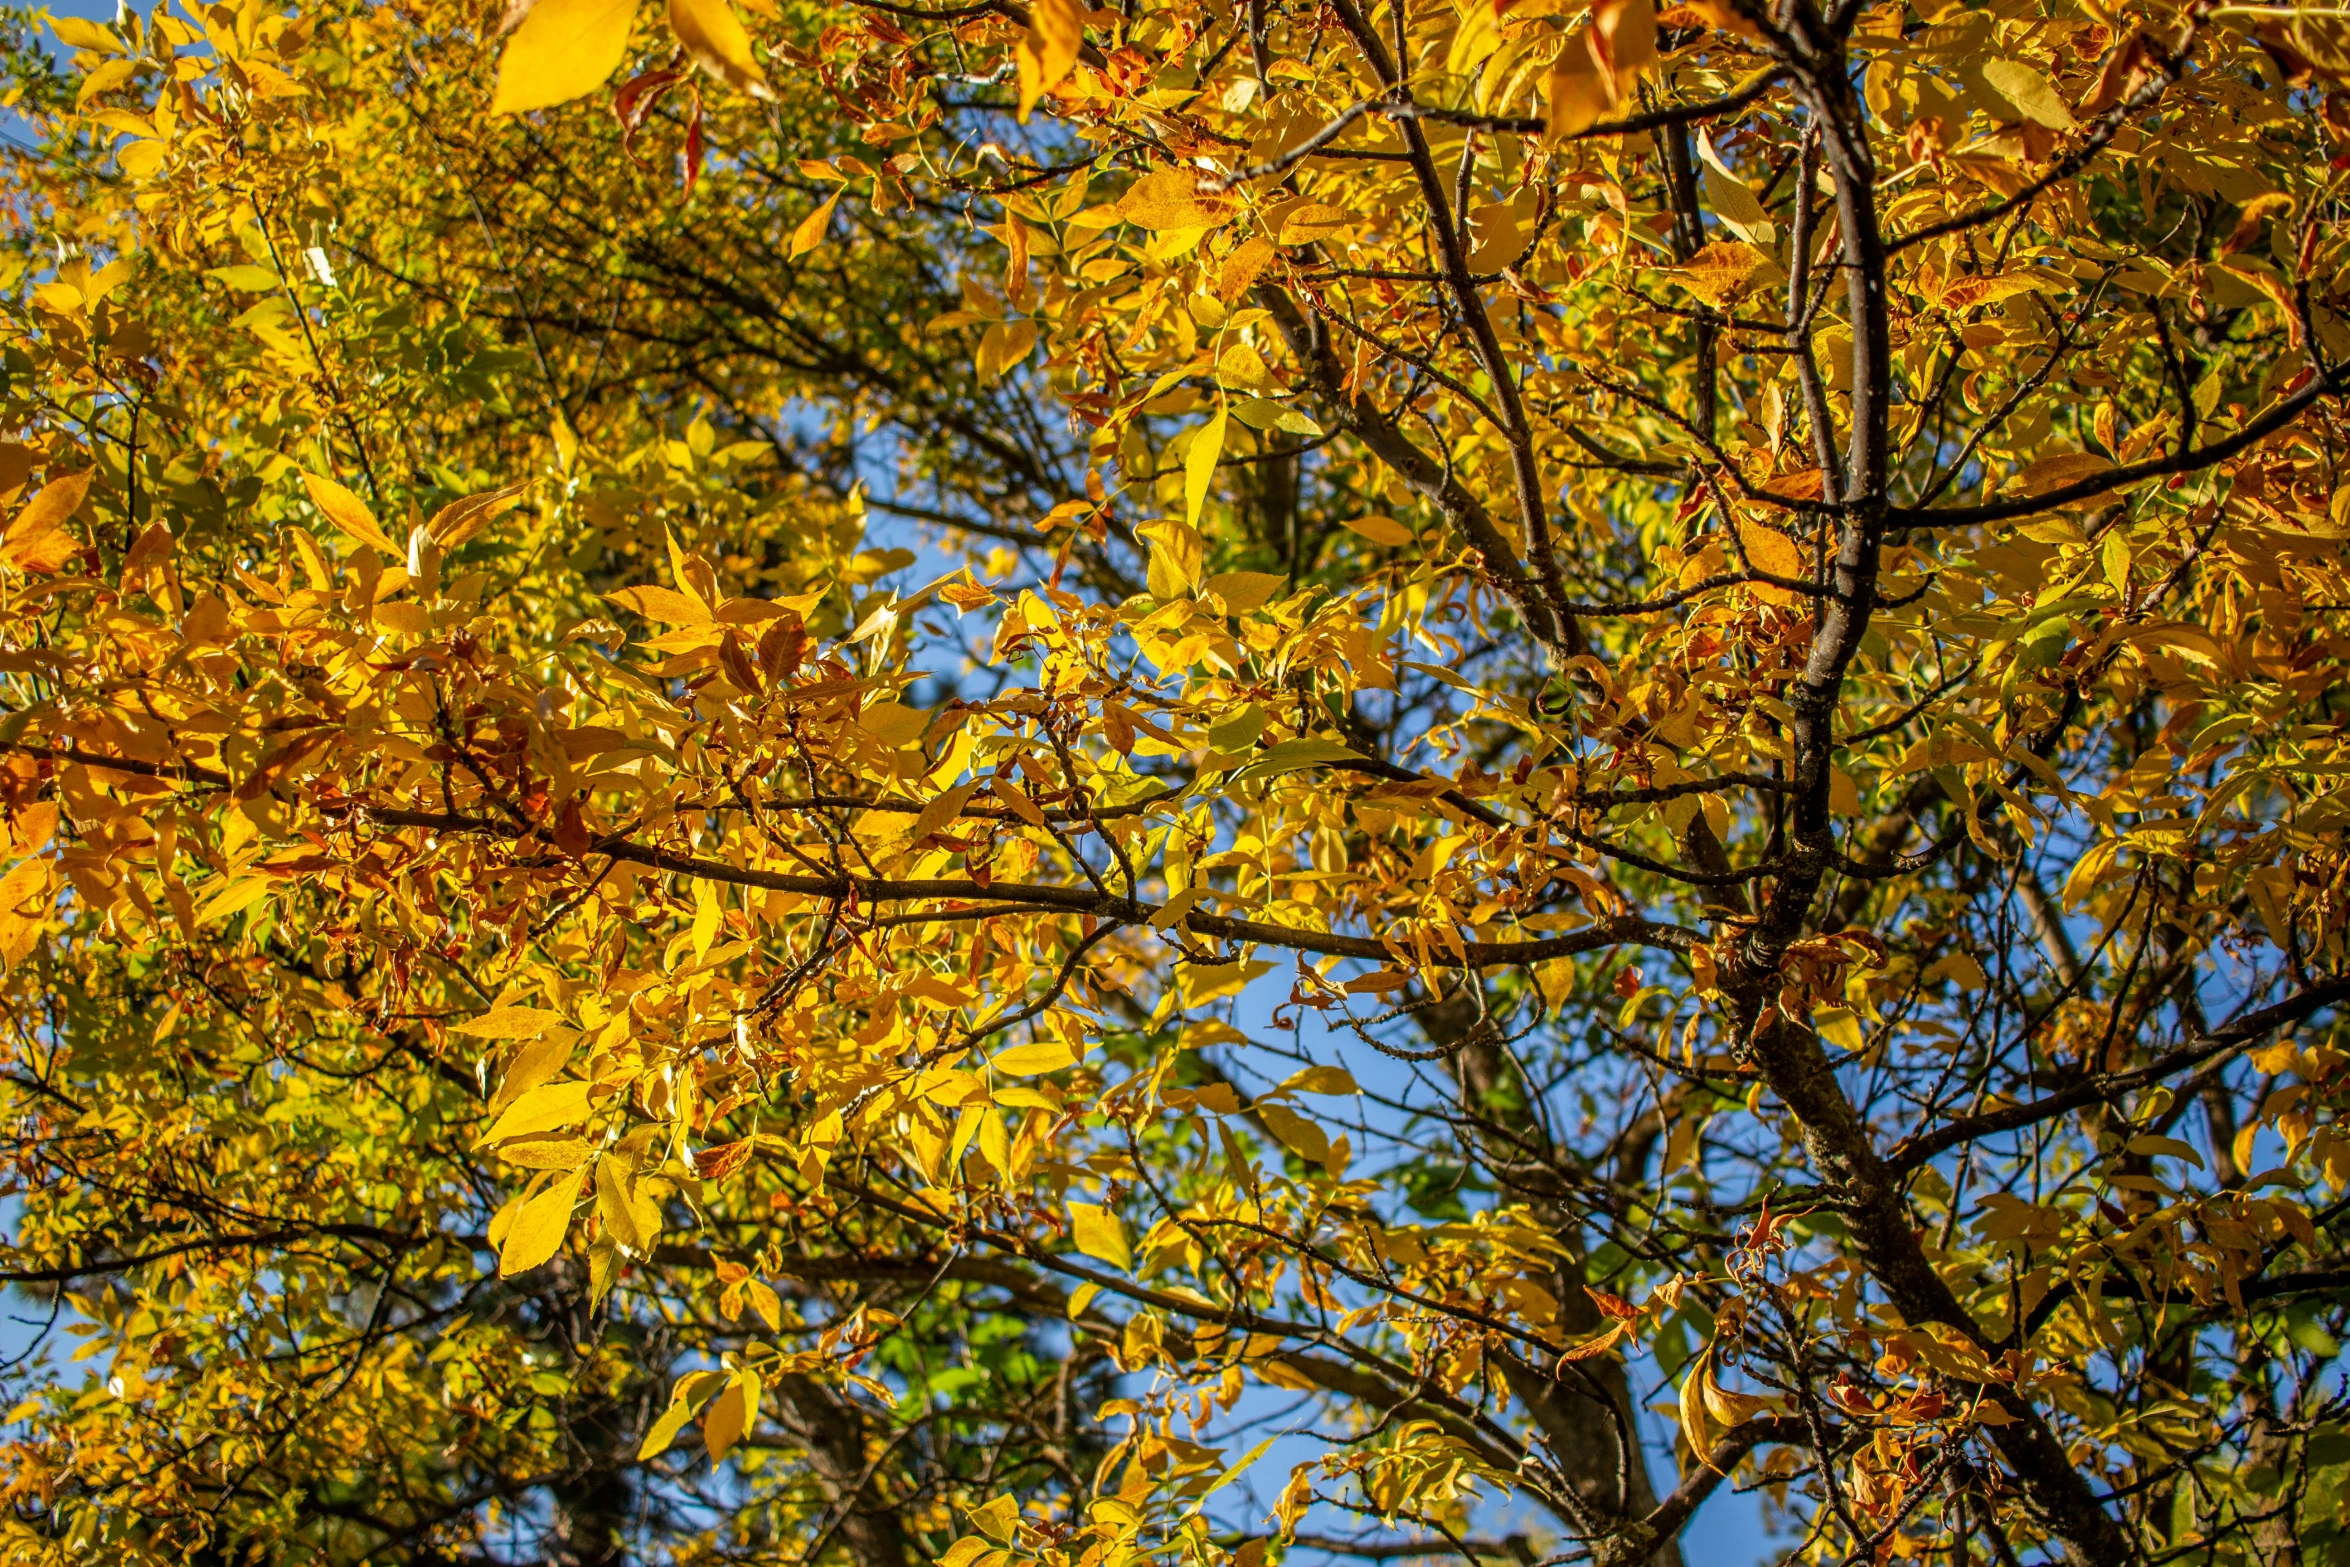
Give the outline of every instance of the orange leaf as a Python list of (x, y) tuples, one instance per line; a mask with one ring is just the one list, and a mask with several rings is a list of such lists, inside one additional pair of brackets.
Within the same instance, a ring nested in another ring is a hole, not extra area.
[(8, 526), (0, 551), (11, 563), (33, 574), (53, 574), (80, 551), (81, 545), (63, 526), (83, 502), (95, 474), (94, 468), (56, 478), (43, 487)]

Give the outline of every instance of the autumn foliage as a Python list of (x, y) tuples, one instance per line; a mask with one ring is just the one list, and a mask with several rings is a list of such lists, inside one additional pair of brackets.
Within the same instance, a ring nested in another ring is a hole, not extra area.
[(1816, 0), (1132, 0), (1120, 6), (637, 0), (173, 5), (115, 22), (11, 20), (0, 612), (0, 1137), (10, 1312), (0, 1554), (21, 1562), (758, 1562), (853, 1567), (1248, 1567), (1348, 1559), (1677, 1565), (1692, 1517), (1752, 1492), (1790, 1560), (2289, 1564), (2350, 1561), (2350, 1050), (2337, 1015), (2350, 990), (2350, 19), (2332, 5)]

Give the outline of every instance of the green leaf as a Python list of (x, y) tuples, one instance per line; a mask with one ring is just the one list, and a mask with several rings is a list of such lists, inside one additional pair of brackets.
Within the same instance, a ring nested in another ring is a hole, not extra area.
[(1278, 1433), (1260, 1441), (1231, 1466), (1223, 1471), (1214, 1482), (1200, 1495), (1202, 1500), (1220, 1490), (1246, 1472), (1279, 1438)]
[(1335, 762), (1369, 760), (1363, 754), (1337, 741), (1318, 737), (1299, 737), (1280, 742), (1270, 747), (1237, 773), (1232, 781), (1236, 783), (1277, 776)]

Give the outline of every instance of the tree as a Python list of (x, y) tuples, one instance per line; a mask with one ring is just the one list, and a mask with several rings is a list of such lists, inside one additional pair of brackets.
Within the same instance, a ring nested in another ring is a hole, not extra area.
[[(233, 1560), (559, 1558), (1258, 1566), (1270, 1552), (1655, 1561), (1731, 1478), (1770, 1492), (1802, 1557), (2294, 1562), (2339, 1554), (2350, 1445), (2334, 1358), (2344, 1318), (2342, 588), (2345, 307), (2338, 185), (2350, 31), (2330, 7), (1557, 5), (754, 7), (543, 0), (510, 11), (228, 8), (55, 28), (78, 59), (71, 97), (21, 48), (14, 82), (48, 139), (18, 170), (5, 575), (12, 1279), (109, 1359), (86, 1383), (37, 1361), (9, 1459), (15, 1548)], [(1262, 1434), (1304, 1418), (1326, 1446), (1241, 1508)], [(1641, 1405), (1674, 1409), (1673, 1453), (1643, 1452)]]

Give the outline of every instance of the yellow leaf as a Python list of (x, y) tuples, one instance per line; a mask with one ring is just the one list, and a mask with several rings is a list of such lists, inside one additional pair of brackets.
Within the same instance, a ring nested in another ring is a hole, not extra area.
[(1708, 1415), (1725, 1427), (1734, 1426), (1771, 1406), (1774, 1401), (1768, 1397), (1733, 1393), (1721, 1387), (1714, 1373), (1712, 1362), (1713, 1358), (1709, 1353), (1702, 1368), (1699, 1387)]
[(1692, 1463), (1712, 1468), (1710, 1457), (1714, 1447), (1715, 1429), (1711, 1420), (1704, 1391), (1713, 1351), (1711, 1345), (1693, 1361), (1679, 1393), (1678, 1415), (1681, 1434), (1690, 1451)]
[(43, 858), (28, 860), (13, 868), (0, 882), (0, 910), (16, 911), (37, 895), (46, 893), (51, 885), (55, 866), (54, 861)]
[(641, 1254), (647, 1249), (645, 1236), (641, 1234), (628, 1186), (628, 1170), (618, 1158), (608, 1156), (598, 1161), (594, 1174), (596, 1212), (604, 1234), (629, 1251)]
[(1218, 362), (1217, 378), (1227, 386), (1253, 391), (1264, 390), (1272, 385), (1272, 375), (1263, 357), (1255, 348), (1244, 343), (1236, 343), (1224, 350)]
[(1839, 768), (1831, 770), (1829, 785), (1830, 810), (1837, 815), (1849, 817), (1859, 815), (1863, 809), (1860, 793), (1856, 782), (1848, 772)]
[(2100, 564), (2104, 577), (2117, 594), (2127, 594), (2132, 578), (2133, 556), (2127, 537), (2118, 529), (2108, 534), (2100, 550)]
[(997, 1497), (983, 1506), (969, 1510), (968, 1516), (972, 1524), (984, 1536), (1000, 1545), (1008, 1544), (1013, 1540), (1019, 1517), (1019, 1504), (1015, 1498), (1008, 1494)]
[(579, 1138), (539, 1137), (501, 1145), (497, 1155), (506, 1162), (525, 1168), (574, 1172), (587, 1163), (594, 1151), (590, 1144)]
[(42, 533), (10, 536), (6, 542), (4, 552), (9, 561), (31, 574), (52, 575), (59, 571), (81, 551), (81, 544), (71, 534), (60, 528)]
[(1520, 225), (1517, 204), (1510, 202), (1494, 202), (1479, 208), (1469, 219), (1475, 242), (1467, 259), (1471, 272), (1488, 275), (1514, 263), (1526, 252), (1526, 233)]
[(123, 40), (94, 21), (72, 17), (48, 18), (50, 28), (59, 41), (69, 47), (119, 55), (126, 52)]
[(1059, 85), (1076, 63), (1082, 50), (1085, 7), (1076, 0), (1035, 0), (1030, 9), (1030, 25), (1018, 43), (1016, 54), (1019, 96), (1017, 118), (1025, 124), (1039, 98)]
[(893, 751), (914, 744), (920, 740), (933, 715), (927, 710), (910, 707), (894, 701), (881, 701), (867, 707), (858, 715), (858, 727)]
[(42, 575), (53, 574), (81, 550), (80, 543), (62, 527), (83, 502), (96, 470), (87, 469), (52, 480), (29, 501), (8, 527), (0, 551), (12, 563), (29, 572)]
[[(1228, 1083), (1211, 1083), (1192, 1091), (1193, 1103), (1199, 1108), (1216, 1115), (1235, 1115), (1241, 1110), (1236, 1090)], [(1187, 1033), (1185, 1044), (1189, 1048), (1190, 1040)]]
[(1013, 1046), (990, 1058), (989, 1067), (999, 1072), (1019, 1076), (1042, 1075), (1076, 1064), (1077, 1056), (1067, 1043), (1058, 1039), (1049, 1039)]
[(2028, 292), (2049, 290), (2052, 285), (2049, 275), (2036, 268), (2025, 268), (2006, 273), (1975, 277), (1961, 276), (1954, 279), (1942, 290), (1937, 303), (1943, 310), (1956, 313)]
[(1392, 517), (1377, 514), (1358, 517), (1340, 517), (1340, 523), (1347, 529), (1377, 545), (1390, 548), (1408, 547), (1414, 543), (1414, 536), (1410, 529)]
[(1035, 320), (1025, 318), (992, 324), (984, 334), (974, 364), (982, 381), (993, 381), (1024, 360), (1033, 349), (1039, 335)]
[(1257, 1114), (1278, 1139), (1310, 1164), (1321, 1164), (1328, 1158), (1330, 1143), (1327, 1134), (1316, 1123), (1280, 1105), (1259, 1104)]
[(1228, 614), (1244, 615), (1259, 609), (1279, 591), (1286, 578), (1276, 573), (1242, 571), (1213, 574), (1204, 583), (1206, 590), (1223, 600)]
[(727, 1373), (716, 1371), (696, 1371), (681, 1377), (675, 1385), (667, 1409), (649, 1432), (638, 1452), (641, 1461), (656, 1456), (668, 1446), (714, 1391), (728, 1380)]
[(39, 945), (45, 922), (39, 917), (29, 918), (0, 910), (0, 970), (14, 969)]
[(1205, 543), (1194, 528), (1172, 519), (1159, 519), (1136, 526), (1136, 532), (1149, 546), (1145, 585), (1153, 596), (1162, 599), (1182, 598), (1194, 592), (1200, 585)]
[[(33, 854), (47, 846), (56, 829), (61, 814), (55, 801), (40, 801), (18, 807), (9, 824), (9, 840), (20, 854)], [(6, 902), (4, 893), (0, 893), (0, 907), (12, 907)]]
[(1709, 26), (1751, 38), (1758, 37), (1754, 25), (1736, 12), (1729, 0), (1680, 0), (1678, 8), (1689, 12)]
[(667, 1450), (679, 1432), (692, 1420), (693, 1409), (681, 1399), (674, 1399), (648, 1431), (638, 1451), (637, 1457), (640, 1462), (648, 1460)]
[(657, 585), (644, 585), (619, 590), (604, 597), (658, 624), (692, 626), (717, 624), (708, 607), (689, 594)]
[[(1230, 220), (1239, 210), (1238, 200), (1226, 194), (1201, 190), (1203, 172), (1185, 165), (1157, 169), (1134, 183), (1116, 205), (1119, 217), (1145, 230), (1164, 231), (1215, 226)], [(1234, 254), (1235, 263), (1248, 251), (1245, 246)]]
[(1547, 78), (1545, 95), (1547, 104), (1546, 134), (1553, 142), (1577, 136), (1596, 124), (1612, 100), (1612, 91), (1603, 78), (1587, 32), (1580, 30), (1569, 39)]
[(2028, 464), (2011, 482), (2008, 488), (2027, 496), (2039, 496), (2110, 470), (2115, 466), (2109, 459), (2094, 451), (2057, 452)]
[(1086, 1255), (1105, 1261), (1122, 1270), (1132, 1270), (1131, 1252), (1121, 1223), (1115, 1213), (1100, 1205), (1071, 1202), (1072, 1236), (1077, 1249)]
[(941, 830), (956, 818), (970, 798), (980, 788), (980, 780), (974, 779), (943, 792), (925, 804), (918, 815), (909, 833), (909, 842), (917, 846), (930, 835)]
[[(75, 100), (77, 108), (86, 107), (92, 99), (116, 90), (128, 83), (137, 70), (137, 63), (129, 59), (116, 58), (103, 62), (85, 76), (77, 90)], [(258, 70), (249, 68), (258, 86), (260, 79)]]
[(60, 526), (79, 508), (95, 475), (95, 469), (85, 469), (80, 472), (64, 475), (50, 481), (26, 504), (9, 527), (9, 537), (21, 532), (43, 531)]
[(1254, 284), (1257, 278), (1277, 255), (1276, 247), (1264, 237), (1253, 237), (1238, 246), (1219, 268), (1216, 295), (1221, 300), (1229, 304)]
[(706, 956), (720, 929), (722, 916), (717, 884), (707, 880), (697, 880), (694, 887), (695, 913), (691, 928), (692, 949), (697, 960)]
[(941, 1010), (952, 1010), (968, 1006), (974, 998), (971, 992), (929, 973), (920, 973), (907, 985), (906, 994)]
[(515, 1006), (502, 1006), (469, 1021), (448, 1025), (448, 1032), (474, 1037), (497, 1040), (534, 1039), (563, 1023), (562, 1015), (554, 1012)]
[(505, 1233), (500, 1251), (499, 1276), (507, 1277), (531, 1270), (551, 1259), (560, 1248), (568, 1229), (577, 1181), (568, 1174), (558, 1172), (542, 1192), (524, 1201)]
[[(1742, 529), (1742, 539), (1749, 562), (1755, 570), (1783, 579), (1800, 581), (1809, 579), (1809, 568), (1796, 541), (1770, 527), (1757, 525)], [(1754, 590), (1757, 596), (1771, 603), (1793, 604), (1802, 602), (1805, 596), (1791, 589), (1756, 583)]]
[(438, 509), (426, 523), (426, 533), (431, 542), (446, 551), (455, 549), (471, 538), (490, 522), (510, 509), (528, 486), (527, 481), (495, 490), (463, 497)]
[(705, 1448), (714, 1468), (755, 1422), (761, 1387), (756, 1373), (740, 1370), (728, 1382), (724, 1390), (712, 1404), (704, 1421), (703, 1436)]
[(590, 1113), (589, 1086), (585, 1081), (567, 1080), (544, 1084), (524, 1094), (508, 1107), (480, 1140), (482, 1147), (563, 1127), (585, 1120)]
[(1825, 1007), (1815, 1012), (1813, 1022), (1816, 1031), (1822, 1039), (1848, 1053), (1857, 1053), (1865, 1047), (1865, 1035), (1857, 1015), (1845, 1007)]
[(1981, 75), (1994, 94), (2015, 110), (2018, 117), (2053, 130), (2068, 131), (2078, 128), (2075, 118), (2047, 77), (2030, 65), (2012, 56), (2001, 56), (1984, 64)]
[(240, 264), (209, 269), (205, 275), (219, 280), (231, 287), (247, 293), (274, 294), (282, 284), (279, 275), (274, 269), (254, 264)]
[(2258, 1139), (2264, 1127), (2264, 1123), (2256, 1119), (2247, 1122), (2238, 1132), (2231, 1146), (2231, 1156), (2236, 1167), (2241, 1171), (2250, 1171)]
[(1305, 245), (1330, 238), (1343, 229), (1359, 223), (1362, 219), (1358, 212), (1331, 203), (1308, 200), (1283, 204), (1277, 210), (1279, 243), (1291, 246)]
[(1222, 451), (1228, 419), (1228, 410), (1221, 402), (1212, 416), (1194, 436), (1185, 456), (1185, 521), (1196, 529)]
[(1765, 258), (1755, 247), (1738, 241), (1715, 241), (1707, 245), (1674, 273), (1684, 287), (1715, 305), (1727, 305), (1743, 288)]
[(2280, 218), (2289, 213), (2294, 203), (2291, 195), (2281, 191), (2269, 191), (2257, 195), (2243, 205), (2239, 218), (2221, 247), (2223, 254), (2237, 254), (2251, 249), (2259, 240), (2263, 222), (2272, 216)]
[(1031, 826), (1042, 828), (1047, 826), (1047, 819), (1024, 788), (1010, 775), (1000, 774), (990, 781), (989, 789), (991, 793)]
[(490, 108), (492, 114), (514, 114), (561, 104), (586, 95), (606, 82), (625, 60), (637, 0), (539, 0), (506, 43)]
[(2129, 634), (2127, 640), (2136, 645), (2152, 647), (2183, 656), (2213, 669), (2222, 668), (2224, 651), (2208, 633), (2194, 626), (2177, 623), (2158, 623)]
[(1274, 967), (1272, 961), (1259, 959), (1217, 964), (1186, 963), (1179, 972), (1182, 998), (1186, 1006), (1198, 1006), (1226, 995), (1237, 994), (1251, 982)]
[(1592, 9), (1593, 52), (1599, 65), (1614, 74), (1616, 89), (1611, 94), (1611, 100), (1624, 96), (1636, 76), (1656, 63), (1656, 16), (1653, 0), (1597, 0)]
[(352, 492), (334, 481), (305, 473), (305, 485), (314, 503), (329, 522), (349, 536), (394, 560), (405, 559), (406, 550), (390, 538), (377, 523), (364, 503)]
[(727, 0), (668, 0), (668, 15), (672, 30), (690, 55), (708, 73), (731, 86), (757, 97), (772, 97), (764, 72), (754, 57), (749, 36)]
[(1331, 1065), (1315, 1065), (1294, 1074), (1280, 1085), (1280, 1089), (1326, 1096), (1343, 1097), (1356, 1095), (1361, 1091), (1355, 1080), (1344, 1068)]
[(795, 259), (819, 247), (825, 240), (833, 214), (838, 204), (840, 194), (836, 192), (797, 226), (790, 241), (789, 254)]
[(1478, 4), (1464, 8), (1447, 51), (1445, 69), (1452, 75), (1467, 75), (1480, 63), (1494, 53), (1502, 42), (1498, 18), (1492, 9)]
[(235, 877), (217, 888), (197, 910), (198, 926), (208, 925), (227, 919), (267, 897), (275, 883), (266, 876)]
[(1701, 160), (1700, 177), (1707, 201), (1728, 228), (1746, 238), (1753, 239), (1758, 228), (1768, 222), (1768, 214), (1750, 186), (1723, 162), (1713, 148), (1709, 139), (1701, 136), (1698, 142)]
[(1947, 978), (1957, 984), (1962, 991), (1970, 992), (1982, 989), (1987, 984), (1987, 978), (1980, 964), (1970, 955), (1963, 953), (1949, 953), (1928, 967), (1923, 976), (1925, 983), (1932, 984)]

